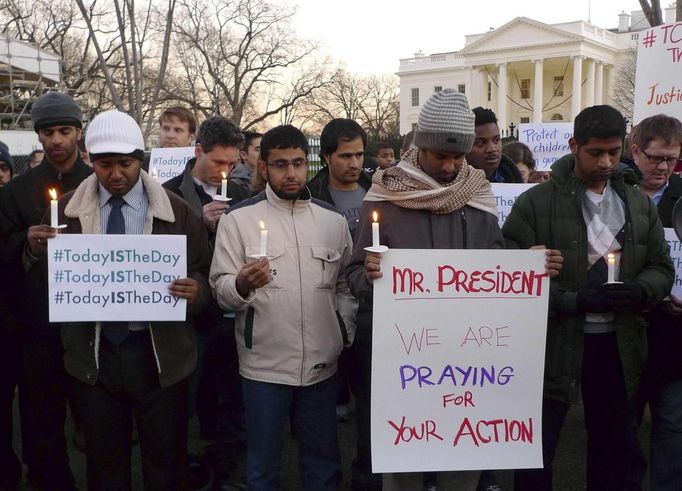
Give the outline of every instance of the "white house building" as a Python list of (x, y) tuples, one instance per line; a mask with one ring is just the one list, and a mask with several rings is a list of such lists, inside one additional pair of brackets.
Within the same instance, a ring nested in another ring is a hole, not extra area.
[[(641, 10), (628, 13), (622, 12), (619, 16), (619, 26), (615, 29), (604, 29), (583, 21), (554, 24), (547, 24), (523, 17), (518, 17), (498, 28), (481, 34), (467, 35), (464, 47), (459, 51), (426, 55), (418, 53), (412, 58), (401, 59), (398, 74), (400, 81), (400, 132), (404, 134), (415, 128), (421, 106), (434, 91), (451, 88), (465, 93), (472, 107), (481, 106), (490, 108), (496, 113), (501, 129), (511, 124), (560, 120), (570, 121), (583, 108), (596, 104), (609, 103), (617, 70), (631, 55), (631, 50), (636, 49), (639, 32), (649, 26)], [(665, 22), (674, 22), (675, 9), (674, 4), (664, 12)]]

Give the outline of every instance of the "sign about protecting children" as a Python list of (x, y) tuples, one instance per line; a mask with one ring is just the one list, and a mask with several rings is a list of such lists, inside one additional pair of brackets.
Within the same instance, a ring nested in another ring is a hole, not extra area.
[(374, 282), (371, 418), (373, 472), (399, 472), (531, 468), (542, 467), (541, 414), (549, 282), (545, 269), (545, 251), (479, 250), (419, 250), (393, 249), (383, 254), (381, 265), (384, 277)]
[(682, 299), (682, 243), (677, 236), (673, 228), (664, 228), (665, 238), (668, 242), (670, 247), (670, 253), (676, 273), (675, 279), (671, 293), (673, 295), (678, 299)]
[(186, 300), (170, 295), (169, 286), (173, 281), (186, 277), (186, 237), (179, 235), (90, 235), (64, 234), (48, 241), (49, 309), (50, 322), (95, 321), (184, 321), (186, 316)]
[(677, 23), (653, 27), (641, 32), (639, 38), (635, 83), (633, 123), (637, 125), (642, 119), (662, 113), (682, 120), (682, 80), (680, 76), (682, 72), (682, 21)]
[(149, 174), (156, 179), (162, 184), (176, 176), (182, 174), (185, 169), (187, 161), (195, 157), (195, 147), (178, 147), (176, 148), (155, 148), (151, 150), (149, 170)]
[(552, 164), (565, 155), (570, 153), (569, 140), (573, 135), (573, 122), (557, 122), (555, 123), (525, 123), (519, 125), (518, 137), (520, 142), (526, 144), (532, 152), (535, 162), (536, 171), (550, 171)]
[(534, 183), (530, 184), (524, 184), (512, 183), (508, 184), (502, 183), (491, 183), (492, 191), (495, 197), (496, 204), (498, 211), (498, 224), (501, 227), (509, 214), (515, 201), (518, 196), (535, 185)]

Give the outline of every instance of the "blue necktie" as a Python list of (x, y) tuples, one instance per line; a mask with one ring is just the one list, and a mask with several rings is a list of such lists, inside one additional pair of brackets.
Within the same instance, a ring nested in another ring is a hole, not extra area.
[[(125, 223), (121, 208), (125, 203), (124, 198), (117, 196), (111, 196), (108, 202), (111, 207), (106, 229), (106, 234), (125, 234)], [(104, 322), (102, 334), (108, 341), (117, 346), (121, 344), (129, 334), (128, 322)]]

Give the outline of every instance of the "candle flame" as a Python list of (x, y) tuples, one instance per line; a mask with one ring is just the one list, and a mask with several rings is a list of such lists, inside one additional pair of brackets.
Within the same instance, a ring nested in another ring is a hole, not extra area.
[(57, 194), (55, 189), (54, 188), (50, 188), (48, 191), (50, 196), (52, 200), (56, 200), (57, 198)]
[(378, 222), (378, 214), (375, 210), (373, 213), (373, 222)]
[(265, 230), (265, 225), (263, 221), (261, 219), (260, 224), (260, 226), (261, 230)]
[(226, 179), (227, 177), (227, 176), (226, 172), (222, 171), (221, 173), (222, 177), (222, 179)]
[(607, 257), (609, 261), (615, 261), (615, 254), (611, 253), (608, 253)]

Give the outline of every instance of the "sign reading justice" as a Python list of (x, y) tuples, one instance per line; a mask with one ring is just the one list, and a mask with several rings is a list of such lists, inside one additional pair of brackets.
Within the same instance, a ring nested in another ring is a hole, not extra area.
[(479, 250), (420, 250), (392, 249), (383, 254), (381, 266), (384, 277), (374, 282), (372, 393), (371, 403), (373, 472), (397, 472), (529, 468), (542, 467), (541, 414), (549, 283), (545, 270), (545, 251)]

